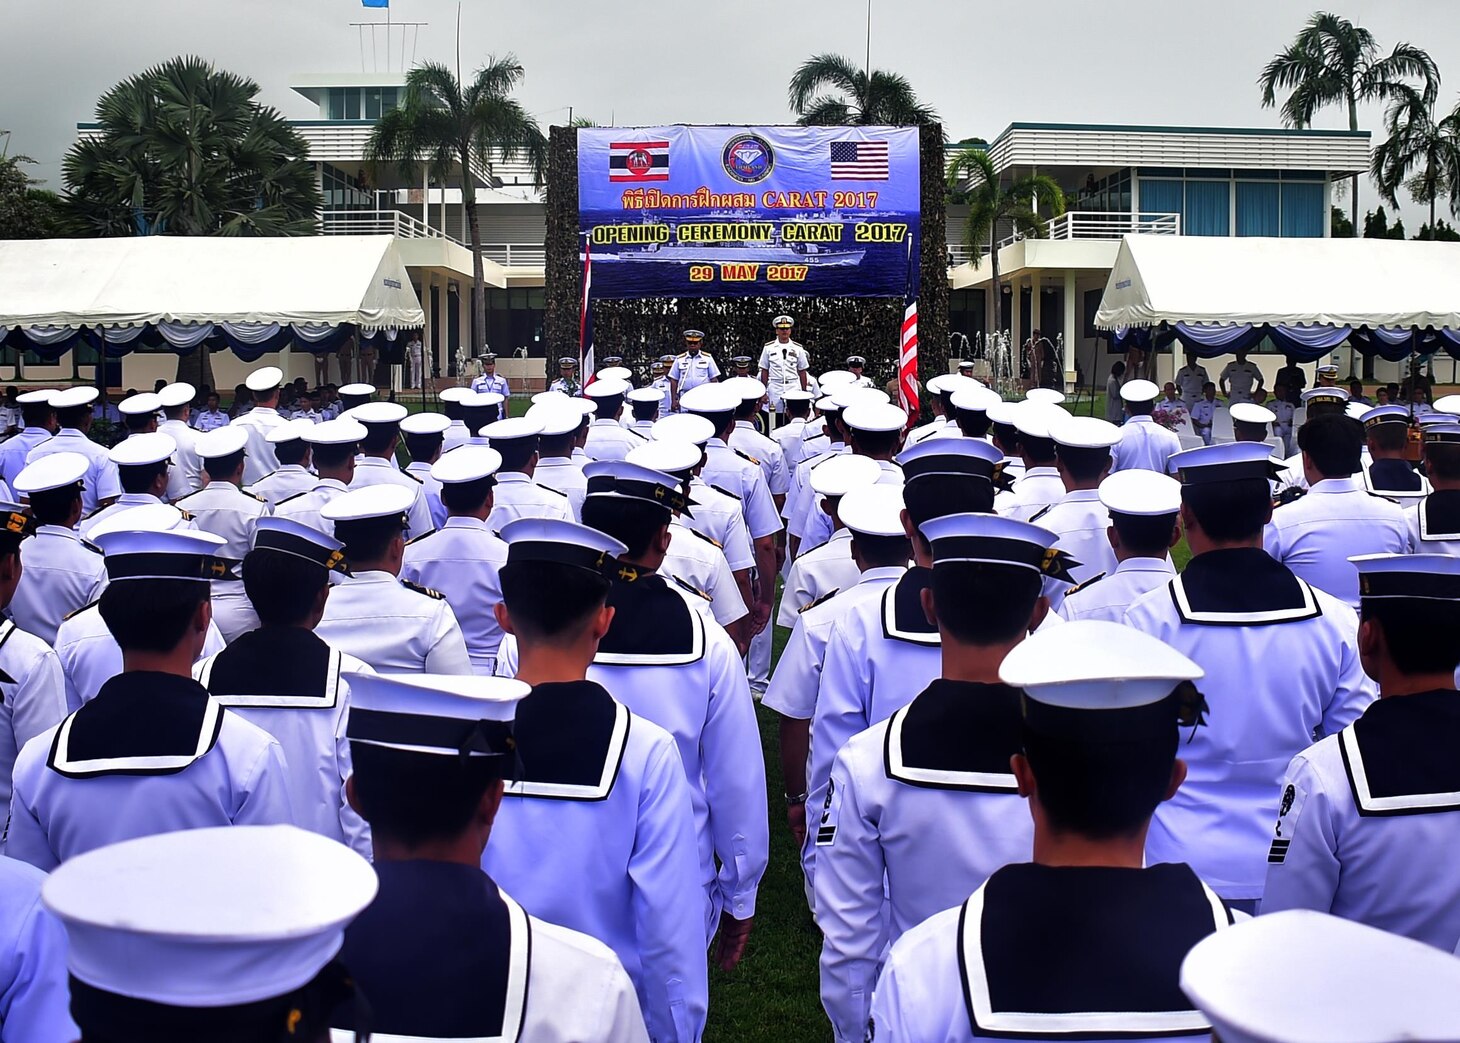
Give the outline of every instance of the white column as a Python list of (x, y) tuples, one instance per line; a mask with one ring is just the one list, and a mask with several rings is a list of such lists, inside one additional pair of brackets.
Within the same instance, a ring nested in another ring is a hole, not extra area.
[(433, 357), (434, 334), (435, 332), (432, 313), (432, 302), (434, 290), (434, 275), (427, 269), (422, 275), (421, 302), (424, 314), (424, 325), (421, 332), (423, 352), (423, 372), (429, 372), (430, 361)]
[(1024, 279), (1021, 275), (1009, 280), (1011, 302), (1009, 318), (1010, 338), (1010, 346), (1013, 364), (1017, 374), (1021, 356), (1021, 349), (1025, 336), (1023, 329), (1021, 304)]
[(1065, 270), (1063, 281), (1063, 331), (1064, 349), (1064, 380), (1067, 393), (1074, 387), (1077, 377), (1075, 364), (1078, 346), (1077, 305), (1076, 275), (1073, 271)]

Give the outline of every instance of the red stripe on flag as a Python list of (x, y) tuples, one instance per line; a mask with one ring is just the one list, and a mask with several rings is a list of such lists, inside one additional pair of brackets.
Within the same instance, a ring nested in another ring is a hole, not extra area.
[(898, 387), (900, 404), (909, 415), (909, 426), (916, 425), (920, 407), (917, 379), (918, 334), (917, 325), (917, 303), (915, 299), (908, 303), (902, 325)]
[(591, 244), (589, 239), (585, 237), (584, 253), (583, 286), (580, 311), (580, 375), (587, 376), (583, 367), (585, 353), (591, 357), (591, 346), (586, 344), (588, 313), (590, 298), (591, 276)]
[(613, 150), (658, 149), (668, 149), (670, 143), (666, 140), (664, 141), (651, 141), (616, 143), (611, 143), (609, 147)]

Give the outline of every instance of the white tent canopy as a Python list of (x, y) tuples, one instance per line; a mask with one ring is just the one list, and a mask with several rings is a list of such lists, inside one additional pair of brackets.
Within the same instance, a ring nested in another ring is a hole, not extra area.
[(1101, 329), (1153, 326), (1162, 323), (1248, 325), (1460, 329), (1460, 243), (1357, 239), (1201, 237), (1148, 235), (1125, 235), (1094, 322)]
[(161, 323), (289, 324), (308, 327), (354, 325), (368, 330), (422, 327), (425, 316), (391, 236), (340, 236), (245, 238), (149, 236), (121, 238), (0, 241), (0, 333), (11, 327), (132, 327)]

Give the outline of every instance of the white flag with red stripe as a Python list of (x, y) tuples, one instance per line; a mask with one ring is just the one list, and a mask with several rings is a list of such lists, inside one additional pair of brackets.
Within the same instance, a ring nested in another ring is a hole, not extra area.
[(902, 325), (898, 375), (899, 403), (908, 414), (910, 425), (917, 424), (919, 415), (919, 387), (917, 377), (918, 337), (918, 307), (916, 297), (908, 299)]
[(584, 241), (584, 255), (583, 284), (580, 313), (580, 374), (581, 386), (585, 387), (593, 381), (595, 369), (590, 305), (591, 299), (591, 246), (586, 235)]

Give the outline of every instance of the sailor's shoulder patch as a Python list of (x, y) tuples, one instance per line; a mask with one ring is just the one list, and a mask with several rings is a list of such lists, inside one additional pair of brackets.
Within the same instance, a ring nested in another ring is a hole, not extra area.
[(1066, 598), (1088, 588), (1107, 576), (1107, 573), (1103, 572), (1083, 582), (1075, 585), (1068, 589), (1065, 593)]
[(99, 604), (99, 598), (68, 613), (63, 616), (63, 620), (69, 620), (77, 616), (83, 612)]
[(536, 483), (539, 488), (555, 494), (566, 499), (568, 494), (552, 487), (541, 483)]
[(760, 467), (760, 460), (752, 455), (732, 446), (732, 451), (738, 456), (747, 461)]
[(307, 494), (310, 490), (305, 490), (300, 492), (292, 494), (279, 500), (276, 504), (276, 508), (281, 505), (297, 499)]
[(404, 579), (400, 580), (402, 586), (410, 590), (437, 600), (445, 600), (445, 596), (440, 592)]
[(676, 576), (667, 576), (670, 580), (682, 589), (707, 601), (713, 601), (712, 596), (706, 592), (684, 581)]
[(99, 546), (84, 538), (80, 538), (78, 541), (81, 545), (85, 549), (99, 555), (104, 553)]
[(798, 614), (803, 614), (816, 607), (826, 602), (839, 593), (839, 588), (835, 588), (821, 596), (812, 600), (800, 609)]
[(1053, 504), (1049, 504), (1032, 516), (1030, 517), (1029, 522), (1034, 523), (1046, 515), (1052, 510)]
[(723, 549), (723, 544), (714, 538), (694, 529), (687, 529), (700, 539), (709, 543), (719, 549)]
[(406, 542), (405, 546), (411, 546), (419, 543), (437, 534), (440, 530), (433, 529), (414, 537)]

